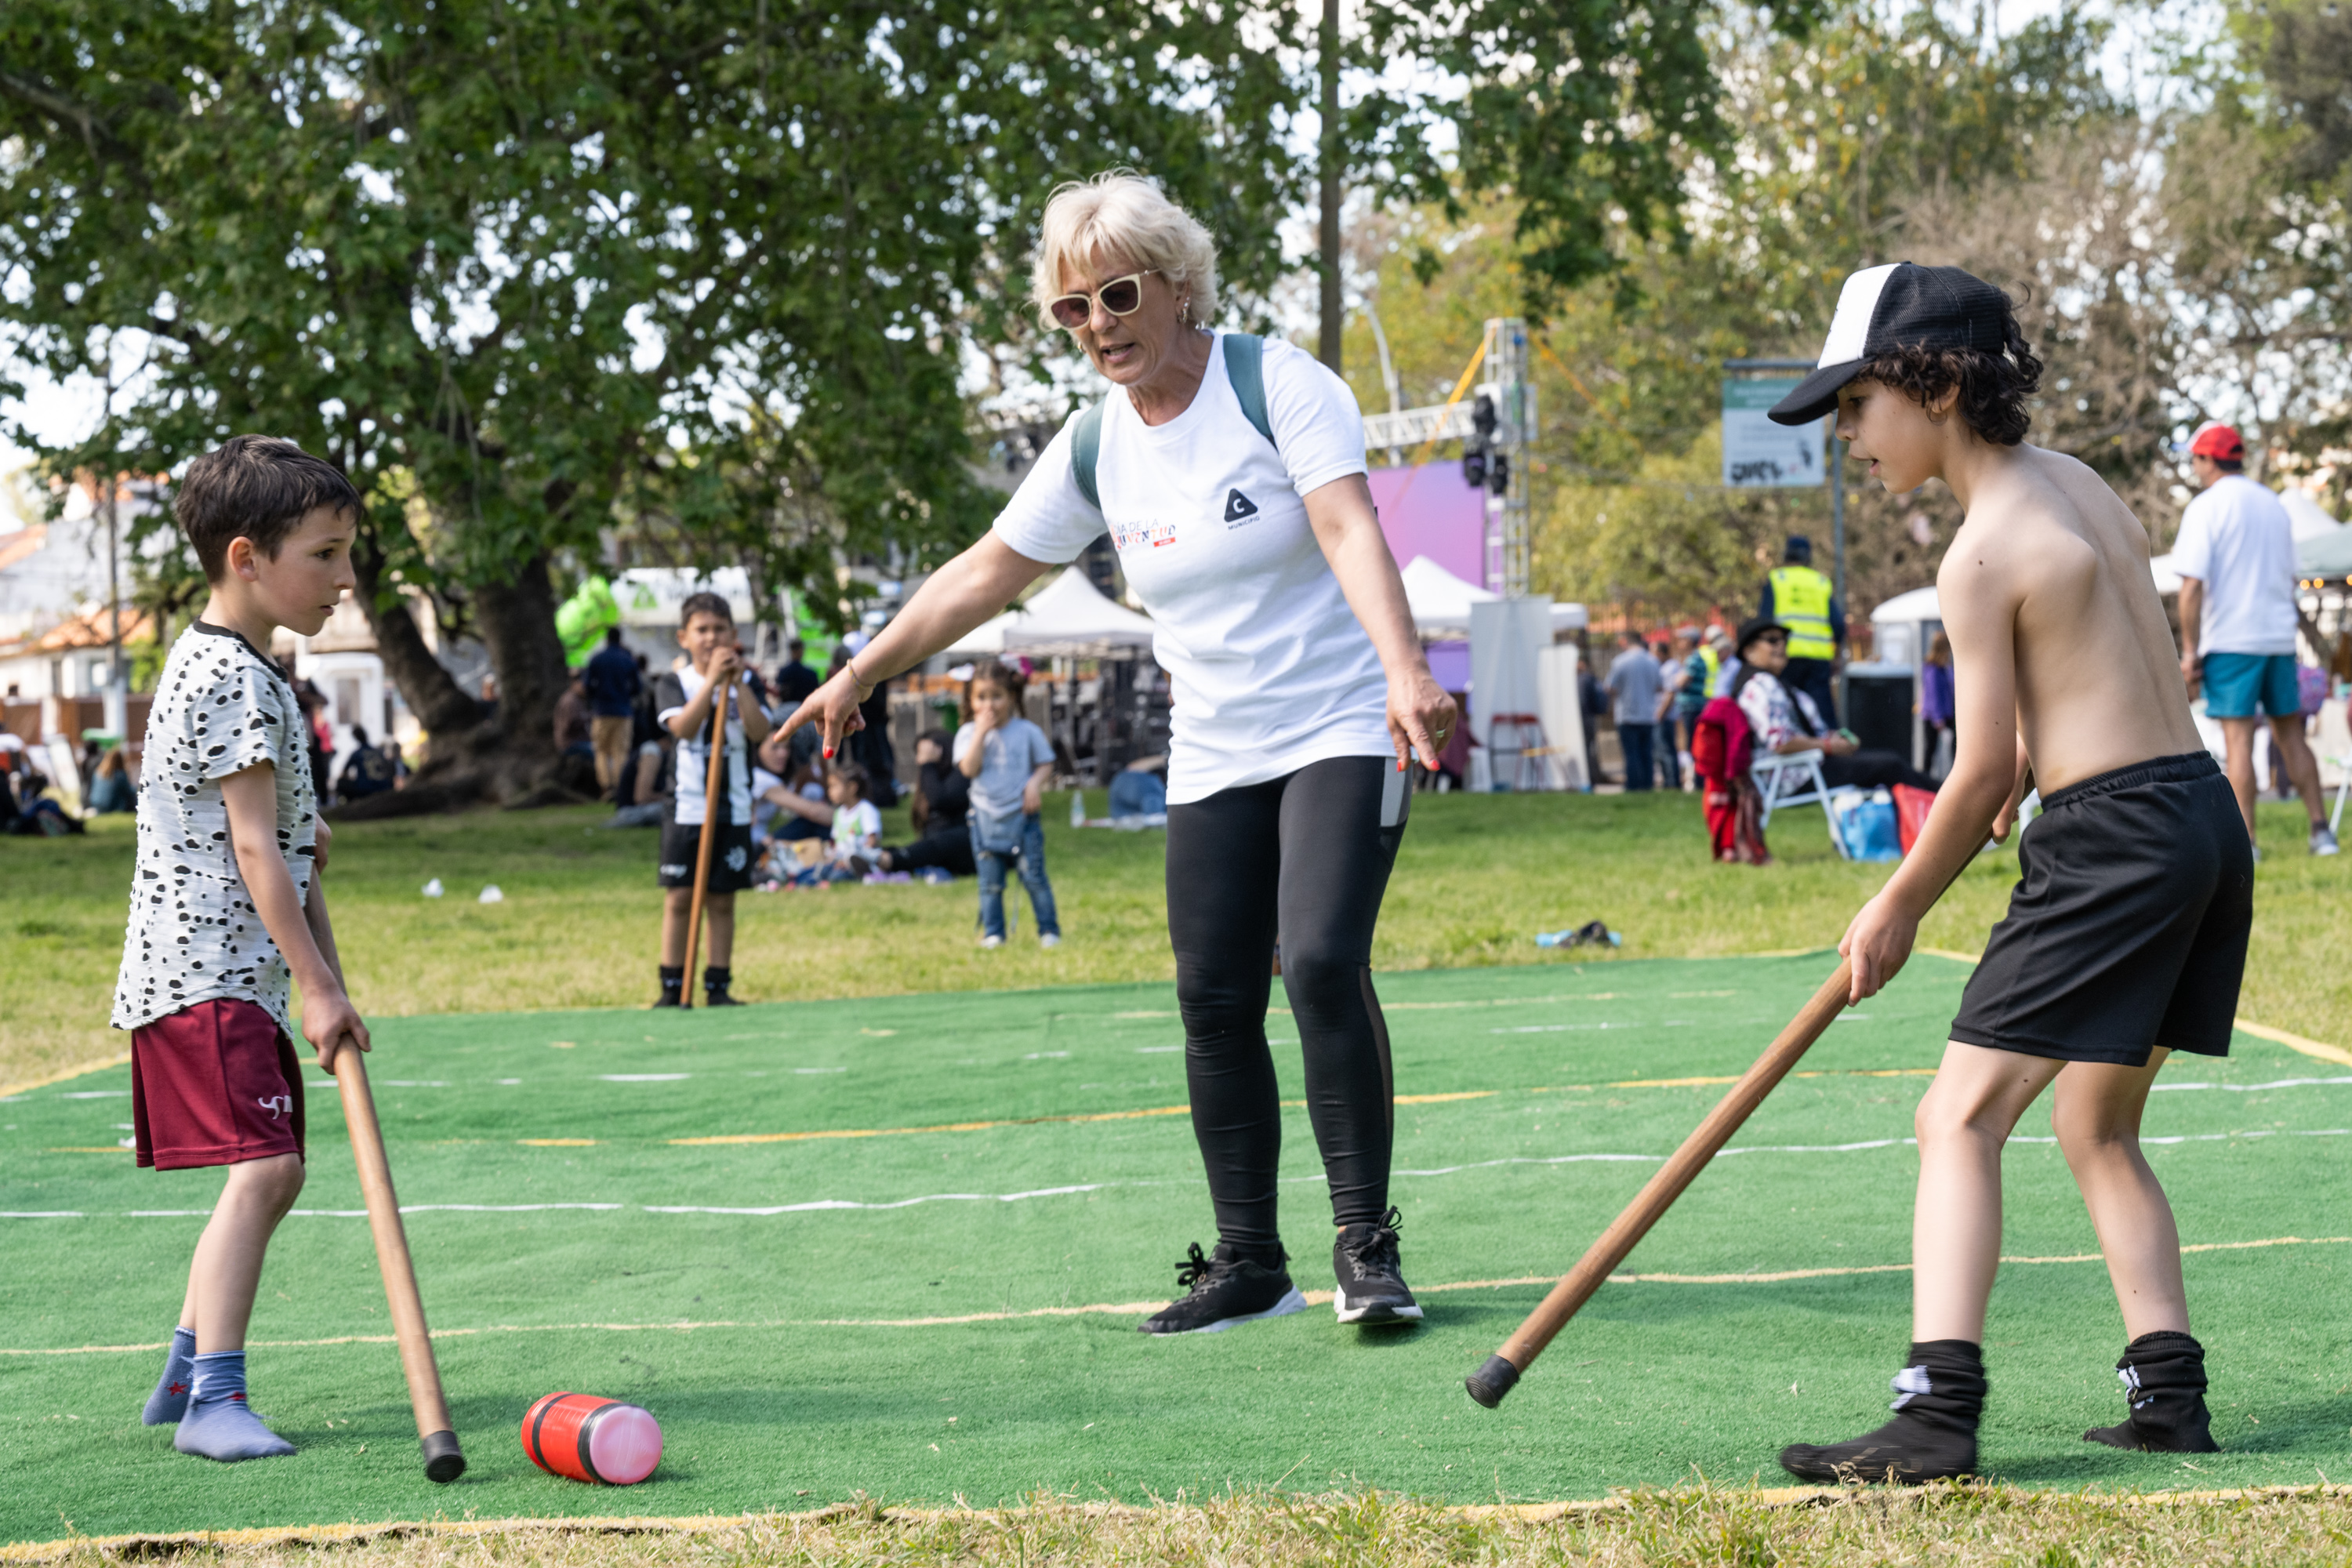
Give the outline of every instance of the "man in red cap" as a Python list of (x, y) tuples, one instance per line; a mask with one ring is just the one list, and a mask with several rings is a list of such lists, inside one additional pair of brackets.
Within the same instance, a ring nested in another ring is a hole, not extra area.
[(2185, 510), (2172, 560), (2182, 579), (2179, 603), (2183, 650), (2181, 668), (2192, 697), (2202, 683), (2208, 716), (2220, 722), (2225, 736), (2226, 769), (2251, 835), (2254, 832), (2253, 741), (2259, 719), (2266, 714), (2272, 722), (2273, 770), (2294, 783), (2307, 807), (2311, 853), (2332, 857), (2339, 848), (2326, 821), (2316, 763), (2305, 741), (2296, 667), (2296, 584), (2291, 520), (2275, 494), (2243, 473), (2244, 445), (2236, 429), (2210, 422), (2198, 431), (2190, 446), (2190, 467), (2200, 491)]

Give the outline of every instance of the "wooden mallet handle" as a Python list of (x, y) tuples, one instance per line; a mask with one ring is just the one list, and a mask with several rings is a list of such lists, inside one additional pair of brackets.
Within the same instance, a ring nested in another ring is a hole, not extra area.
[(1473, 1399), (1487, 1408), (1496, 1407), (1549, 1342), (1603, 1283), (1846, 1005), (1851, 987), (1851, 964), (1843, 959), (1831, 977), (1551, 1291), (1488, 1361), (1465, 1382)]
[(438, 1484), (453, 1481), (464, 1473), (467, 1464), (449, 1417), (362, 1053), (347, 1042), (336, 1053), (334, 1068), (387, 1297), (398, 1348), (418, 1428), (426, 1477)]
[(704, 819), (699, 836), (696, 870), (690, 907), (685, 969), (679, 1005), (691, 1008), (692, 973), (698, 958), (703, 907), (707, 890), (726, 752), (726, 735), (731, 690), (722, 687), (714, 699), (711, 729), (712, 737), (704, 802)]

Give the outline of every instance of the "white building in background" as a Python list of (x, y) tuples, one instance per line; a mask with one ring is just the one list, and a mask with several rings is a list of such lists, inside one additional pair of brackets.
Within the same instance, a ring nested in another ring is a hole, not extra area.
[[(115, 700), (118, 675), (109, 612), (109, 522), (115, 529), (114, 573), (123, 605), (123, 637), (127, 644), (153, 632), (128, 605), (134, 555), (129, 542), (135, 522), (162, 505), (155, 484), (134, 477), (120, 480), (110, 521), (100, 485), (83, 480), (65, 489), (60, 516), (45, 521), (25, 519), (37, 501), (19, 476), (8, 477), (17, 487), (17, 526), (0, 533), (0, 701), (5, 704), (0, 724), (29, 742), (79, 736), (86, 729), (127, 730), (134, 715)], [(150, 550), (170, 549), (169, 540), (158, 540)]]

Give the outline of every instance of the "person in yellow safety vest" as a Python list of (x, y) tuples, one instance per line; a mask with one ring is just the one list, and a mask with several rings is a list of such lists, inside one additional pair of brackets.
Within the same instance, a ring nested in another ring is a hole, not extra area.
[(1787, 668), (1780, 679), (1787, 689), (1807, 692), (1826, 721), (1834, 728), (1841, 722), (1834, 700), (1833, 675), (1837, 658), (1847, 638), (1844, 611), (1829, 578), (1811, 567), (1811, 541), (1804, 535), (1790, 535), (1784, 548), (1784, 564), (1769, 574), (1761, 595), (1759, 616), (1784, 625), (1789, 630)]

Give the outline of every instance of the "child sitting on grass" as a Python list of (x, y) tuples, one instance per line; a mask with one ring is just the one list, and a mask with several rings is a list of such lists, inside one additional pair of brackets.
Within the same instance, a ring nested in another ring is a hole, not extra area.
[(824, 803), (812, 801), (781, 783), (771, 787), (762, 798), (793, 816), (827, 828), (822, 852), (794, 851), (799, 845), (810, 845), (809, 839), (789, 840), (780, 835), (772, 864), (775, 879), (790, 886), (819, 886), (866, 877), (875, 869), (882, 825), (878, 809), (865, 798), (870, 778), (861, 763), (838, 760), (826, 766)]
[(1938, 571), (1937, 590), (1953, 655), (1958, 741), (1954, 765), (1912, 851), (1845, 933), (1854, 1003), (1875, 994), (1906, 962), (1921, 919), (1993, 832), (2004, 835), (2031, 774), (2043, 808), (2019, 845), (2020, 881), (1968, 984), (1939, 1068), (1918, 1107), (1912, 1342), (1888, 1424), (1843, 1444), (1790, 1446), (1780, 1463), (1805, 1480), (1924, 1481), (1973, 1473), (1987, 1381), (1980, 1346), (2001, 1243), (2001, 1150), (2023, 1111), (2054, 1085), (2052, 1127), (2094, 1222), (2129, 1342), (2117, 1366), (2128, 1394), (2126, 1419), (2083, 1436), (2120, 1449), (2211, 1452), (2203, 1348), (2190, 1334), (2176, 1219), (2139, 1143), (2149, 1089), (2171, 1050), (2226, 1056), (2251, 930), (2252, 859), (2232, 792), (2193, 724), (2171, 635), (2150, 574), (2147, 531), (2092, 468), (2022, 441), (2040, 371), (2003, 293), (1956, 268), (1901, 264), (1861, 270), (1845, 282), (1820, 368), (1770, 412), (1783, 425), (1809, 426), (1833, 406), (1853, 455), (1894, 494), (1940, 479), (1966, 513)]
[(979, 883), (982, 948), (1001, 948), (1005, 938), (1004, 882), (1007, 865), (1016, 867), (1031, 901), (1043, 947), (1059, 946), (1060, 933), (1054, 898), (1045, 870), (1042, 821), (1042, 791), (1055, 770), (1052, 745), (1040, 727), (1018, 715), (1023, 683), (1017, 673), (991, 658), (978, 665), (966, 689), (968, 719), (953, 739), (952, 760), (970, 781), (970, 826)]
[(289, 977), (302, 985), (301, 1031), (330, 1074), (344, 1044), (369, 1050), (369, 1032), (347, 996), (320, 879), (331, 834), (317, 818), (309, 728), (294, 689), (266, 651), (278, 626), (315, 637), (355, 580), (349, 555), (362, 511), (361, 497), (341, 471), (283, 439), (241, 435), (191, 463), (172, 504), (210, 584), (204, 613), (175, 639), (156, 685), (138, 801), (136, 868), (111, 1024), (131, 1032), (136, 1163), (162, 1170), (227, 1166), (226, 1183), (198, 1243), (163, 1372), (142, 1413), (146, 1426), (177, 1423), (176, 1449), (226, 1462), (295, 1453), (247, 1405), (244, 1342), (268, 1244), (304, 1184), (304, 1085), (289, 1025)]

